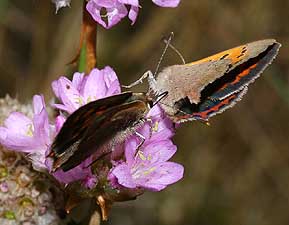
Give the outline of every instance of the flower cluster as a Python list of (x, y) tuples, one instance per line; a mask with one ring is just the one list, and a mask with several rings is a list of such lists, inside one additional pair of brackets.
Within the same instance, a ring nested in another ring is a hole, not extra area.
[[(108, 29), (120, 22), (124, 17), (128, 16), (132, 23), (133, 26), (137, 18), (140, 6), (139, 0), (89, 0), (87, 4), (86, 8), (96, 22), (102, 25), (103, 27)], [(177, 7), (181, 0), (151, 0), (157, 5), (163, 7)], [(52, 0), (56, 5), (57, 10), (62, 7), (69, 6), (70, 4), (70, 0)], [(102, 14), (103, 10), (105, 10), (105, 14)]]
[[(179, 164), (167, 161), (176, 153), (176, 146), (172, 143), (171, 138), (173, 135), (173, 123), (165, 116), (160, 107), (154, 106), (147, 116), (151, 119), (143, 125), (137, 132), (146, 138), (144, 143), (140, 145), (141, 139), (135, 135), (128, 137), (120, 151), (112, 153), (110, 159), (110, 167), (105, 174), (107, 183), (112, 187), (120, 190), (121, 188), (160, 191), (169, 185), (178, 181), (183, 177), (183, 167)], [(30, 159), (35, 170), (49, 172), (51, 167), (51, 162), (45, 158), (50, 151), (50, 146), (66, 119), (64, 113), (60, 113), (52, 123), (49, 120), (48, 115), (43, 96), (37, 94), (33, 99), (34, 116), (31, 118), (19, 112), (12, 112), (4, 122), (4, 126), (0, 127), (0, 143), (7, 148), (16, 151), (25, 153)], [(75, 73), (71, 82), (65, 77), (61, 77), (52, 83), (52, 87), (55, 94), (59, 100), (59, 104), (52, 104), (53, 107), (61, 112), (65, 111), (69, 115), (88, 102), (116, 94), (120, 93), (120, 85), (117, 76), (111, 67), (105, 67), (103, 70), (93, 69), (89, 75), (85, 76), (81, 73)], [(96, 176), (89, 166), (92, 159), (88, 158), (78, 166), (66, 172), (59, 170), (52, 174), (59, 182), (67, 184), (76, 181), (81, 181), (87, 189), (92, 189), (96, 187), (98, 183), (98, 176)]]

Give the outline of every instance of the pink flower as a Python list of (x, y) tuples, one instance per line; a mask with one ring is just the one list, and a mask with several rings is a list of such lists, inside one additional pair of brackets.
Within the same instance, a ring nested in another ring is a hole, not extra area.
[[(90, 0), (87, 4), (87, 9), (95, 21), (102, 25), (104, 28), (108, 29), (120, 22), (122, 18), (128, 16), (132, 23), (133, 26), (137, 18), (138, 12), (140, 7), (139, 0)], [(159, 6), (164, 7), (177, 7), (180, 1), (181, 0), (153, 0), (153, 2)], [(105, 15), (100, 14), (102, 9), (107, 10)], [(127, 6), (129, 6), (129, 12)]]
[(173, 135), (172, 126), (172, 122), (165, 117), (159, 107), (155, 106), (150, 112), (148, 116), (152, 121), (145, 124), (139, 131), (146, 139), (142, 146), (138, 150), (137, 148), (140, 142), (139, 137), (134, 135), (127, 140), (125, 146), (125, 155), (126, 161), (119, 164), (112, 168), (111, 173), (109, 176), (113, 184), (117, 183), (124, 187), (133, 189), (138, 188), (142, 188), (154, 191), (159, 191), (167, 187), (167, 186), (180, 180), (183, 176), (184, 169), (182, 165), (172, 162), (167, 162), (175, 153), (177, 148), (170, 139)]
[(59, 79), (52, 82), (52, 88), (56, 96), (61, 102), (60, 104), (54, 104), (53, 106), (61, 110), (66, 111), (71, 114), (73, 112), (81, 106), (91, 101), (108, 96), (120, 93), (120, 85), (116, 75), (114, 71), (111, 67), (107, 66), (101, 70), (97, 69), (93, 69), (87, 77), (82, 73), (74, 73), (72, 81), (71, 81), (65, 77), (60, 77)]
[(7, 148), (15, 151), (27, 153), (32, 161), (33, 167), (37, 170), (46, 170), (45, 161), (45, 153), (51, 143), (54, 133), (54, 127), (49, 124), (47, 111), (46, 110), (43, 96), (35, 95), (33, 98), (34, 115), (32, 120), (23, 114), (18, 112), (12, 112), (9, 116), (4, 122), (4, 127), (0, 127), (0, 143)]

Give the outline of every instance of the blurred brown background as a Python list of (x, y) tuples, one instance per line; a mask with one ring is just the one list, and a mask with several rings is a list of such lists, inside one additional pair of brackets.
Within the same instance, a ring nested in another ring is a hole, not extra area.
[[(251, 85), (249, 92), (237, 106), (212, 119), (210, 127), (197, 122), (184, 124), (177, 132), (175, 140), (179, 150), (174, 160), (186, 165), (185, 176), (183, 180), (160, 193), (147, 193), (135, 201), (116, 204), (112, 210), (110, 220), (104, 224), (144, 225), (148, 224), (169, 225), (191, 224), (196, 225), (282, 225), (289, 224), (289, 65), (289, 0), (245, 0), (241, 1), (193, 0), (183, 0), (177, 9), (158, 8), (148, 0), (143, 0), (138, 20), (134, 26), (130, 26), (127, 18), (109, 31), (99, 28), (98, 43), (98, 66), (110, 65), (116, 70), (123, 84), (131, 83), (148, 69), (154, 70), (163, 49), (162, 37), (172, 31), (176, 34), (173, 43), (182, 53), (187, 61), (192, 61), (247, 42), (267, 38), (275, 38), (283, 45), (277, 58), (258, 81)], [(77, 52), (81, 19), (81, 0), (72, 0), (71, 8), (62, 9), (56, 16), (54, 5), (48, 0), (0, 0), (0, 97), (7, 93), (18, 97), (23, 101), (30, 101), (33, 94), (44, 92), (47, 100), (52, 96), (50, 85), (51, 81), (61, 75), (71, 75), (75, 68), (66, 65)], [(170, 50), (161, 66), (180, 63), (180, 59)], [(138, 86), (136, 90), (146, 91), (146, 86)]]

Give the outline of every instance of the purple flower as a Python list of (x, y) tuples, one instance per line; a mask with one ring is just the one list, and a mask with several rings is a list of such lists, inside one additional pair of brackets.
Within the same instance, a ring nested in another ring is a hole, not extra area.
[(57, 80), (52, 82), (52, 87), (56, 97), (63, 103), (59, 104), (54, 104), (54, 108), (55, 107), (61, 110), (66, 111), (71, 114), (73, 112), (81, 106), (91, 101), (102, 98), (112, 95), (120, 93), (120, 85), (117, 77), (114, 71), (111, 67), (107, 66), (101, 70), (97, 69), (93, 69), (88, 76), (84, 76), (84, 73), (74, 73), (72, 82), (65, 77), (61, 77)]
[(4, 122), (4, 127), (0, 127), (0, 143), (7, 148), (15, 151), (27, 153), (32, 161), (33, 167), (37, 170), (46, 170), (45, 161), (45, 153), (51, 143), (51, 137), (54, 133), (54, 127), (49, 124), (47, 111), (46, 110), (43, 96), (35, 95), (33, 98), (34, 115), (32, 120), (23, 114), (18, 112), (12, 112), (9, 116)]
[(120, 163), (113, 168), (109, 176), (112, 182), (115, 182), (115, 177), (118, 184), (127, 188), (142, 188), (154, 191), (159, 191), (167, 187), (167, 186), (180, 180), (183, 176), (184, 169), (182, 165), (172, 162), (167, 161), (176, 153), (176, 147), (170, 139), (173, 135), (172, 128), (172, 122), (165, 117), (159, 107), (155, 106), (150, 112), (148, 116), (151, 120), (151, 122), (147, 122), (138, 132), (143, 135), (146, 139), (142, 146), (138, 150), (137, 148), (140, 143), (139, 137), (134, 135), (127, 140), (125, 146), (125, 155), (126, 161)]
[[(95, 21), (102, 25), (103, 27), (108, 29), (117, 24), (120, 20), (128, 15), (129, 19), (132, 21), (132, 25), (135, 23), (138, 13), (140, 7), (139, 0), (90, 0), (87, 4), (86, 8), (91, 15)], [(162, 7), (175, 7), (179, 5), (180, 0), (153, 0), (154, 3)], [(102, 16), (101, 12), (102, 8), (106, 10), (106, 14)], [(128, 11), (127, 6), (131, 9)]]

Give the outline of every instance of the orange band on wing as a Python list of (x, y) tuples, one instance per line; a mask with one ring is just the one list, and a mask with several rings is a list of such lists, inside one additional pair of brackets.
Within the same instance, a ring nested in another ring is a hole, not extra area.
[(205, 62), (216, 61), (223, 59), (230, 59), (232, 64), (234, 64), (241, 60), (246, 54), (247, 50), (246, 45), (244, 45), (231, 49), (221, 52), (209, 57), (196, 61), (186, 64), (187, 65), (192, 65), (201, 63)]

